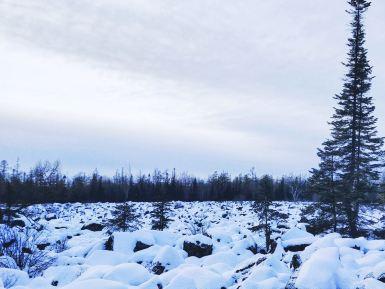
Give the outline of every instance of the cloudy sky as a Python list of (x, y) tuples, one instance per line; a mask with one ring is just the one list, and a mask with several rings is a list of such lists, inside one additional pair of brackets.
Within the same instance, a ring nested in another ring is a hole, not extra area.
[[(344, 0), (275, 0), (271, 1), (251, 0), (193, 0), (0, 0), (0, 158), (13, 162), (19, 157), (23, 166), (29, 168), (38, 160), (61, 160), (65, 172), (92, 171), (95, 167), (105, 174), (112, 174), (116, 168), (131, 166), (134, 171), (150, 171), (155, 168), (187, 171), (202, 177), (216, 170), (225, 170), (233, 173), (246, 172), (253, 166), (259, 174), (268, 173), (275, 175), (306, 172), (317, 163), (316, 148), (328, 134), (327, 121), (332, 112), (332, 96), (340, 91), (344, 70), (341, 63), (345, 58), (349, 19), (345, 12), (347, 5)], [(385, 1), (375, 0), (366, 18), (369, 55), (376, 75), (372, 91), (377, 107), (380, 134), (385, 135), (385, 16)]]

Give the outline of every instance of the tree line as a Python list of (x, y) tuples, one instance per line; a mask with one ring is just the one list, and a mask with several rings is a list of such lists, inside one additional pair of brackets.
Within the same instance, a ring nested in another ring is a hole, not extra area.
[(135, 201), (158, 201), (162, 200), (171, 201), (207, 201), (244, 200), (255, 200), (262, 190), (268, 189), (274, 200), (296, 201), (306, 199), (310, 199), (307, 179), (301, 176), (284, 176), (280, 178), (274, 178), (268, 175), (258, 177), (253, 169), (247, 174), (240, 174), (234, 177), (225, 172), (215, 172), (206, 179), (198, 178), (185, 173), (177, 174), (174, 168), (171, 172), (156, 170), (152, 173), (134, 175), (123, 170), (117, 171), (113, 177), (103, 176), (96, 170), (90, 175), (82, 173), (70, 178), (61, 173), (60, 162), (38, 162), (34, 167), (27, 171), (22, 171), (18, 163), (12, 167), (4, 159), (0, 164), (0, 191), (1, 203), (20, 204), (46, 203), (57, 202), (112, 202)]

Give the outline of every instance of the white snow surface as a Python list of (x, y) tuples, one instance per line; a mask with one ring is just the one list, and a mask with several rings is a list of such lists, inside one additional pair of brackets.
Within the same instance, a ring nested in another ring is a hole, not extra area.
[[(336, 233), (315, 236), (306, 231), (306, 224), (300, 223), (300, 208), (306, 204), (281, 202), (275, 204), (279, 210), (289, 216), (284, 227), (273, 223), (274, 231), (273, 238), (278, 242), (274, 253), (267, 254), (258, 251), (265, 246), (263, 233), (251, 230), (258, 225), (257, 218), (251, 208), (251, 202), (192, 202), (188, 203), (174, 202), (170, 226), (163, 232), (151, 230), (151, 221), (148, 213), (152, 208), (152, 203), (135, 203), (144, 224), (143, 228), (134, 232), (113, 232), (113, 251), (106, 250), (105, 244), (109, 236), (106, 228), (101, 231), (82, 230), (83, 225), (94, 223), (103, 224), (110, 216), (115, 204), (109, 203), (83, 204), (58, 204), (36, 205), (29, 208), (35, 215), (38, 223), (44, 226), (43, 234), (45, 242), (54, 243), (59, 240), (67, 239), (67, 246), (64, 251), (58, 253), (51, 251), (56, 257), (55, 263), (36, 278), (29, 278), (26, 272), (15, 269), (0, 268), (0, 288), (25, 289), (159, 289), (285, 289), (370, 289), (385, 288), (385, 284), (380, 280), (385, 280), (385, 240), (368, 240), (364, 238), (345, 238)], [(201, 258), (189, 256), (183, 249), (184, 241), (212, 246), (212, 254)], [(191, 225), (194, 220), (203, 215), (205, 223), (210, 224), (203, 234), (192, 234)], [(300, 267), (294, 270), (290, 264), (295, 254), (301, 259)], [(287, 251), (287, 246), (306, 245), (304, 251), (296, 252)], [(136, 250), (137, 241), (147, 245), (145, 249)], [(162, 267), (161, 273), (155, 271)]]

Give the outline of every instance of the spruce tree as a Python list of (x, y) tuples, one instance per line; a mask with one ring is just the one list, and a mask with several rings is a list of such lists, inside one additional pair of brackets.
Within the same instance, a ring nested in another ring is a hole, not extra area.
[[(338, 186), (336, 190), (337, 198), (342, 203), (349, 233), (353, 236), (357, 235), (360, 204), (365, 200), (369, 193), (375, 189), (379, 176), (379, 168), (384, 165), (381, 160), (383, 142), (383, 138), (377, 137), (376, 123), (377, 119), (373, 114), (375, 107), (371, 96), (367, 94), (371, 88), (372, 74), (372, 69), (367, 58), (367, 50), (365, 46), (365, 33), (363, 23), (363, 16), (369, 7), (371, 3), (365, 0), (351, 0), (347, 3), (352, 7), (347, 12), (352, 16), (351, 29), (352, 34), (347, 43), (349, 49), (347, 62), (343, 64), (347, 69), (344, 81), (342, 92), (334, 97), (338, 101), (331, 122), (332, 150), (335, 157), (337, 172)], [(326, 164), (321, 160), (320, 172), (314, 171), (324, 175), (326, 169), (321, 166)], [(333, 189), (329, 186), (328, 191)]]
[(170, 221), (171, 221), (170, 214), (171, 209), (170, 207), (170, 203), (163, 200), (161, 200), (161, 201), (153, 203), (153, 211), (151, 212), (152, 222), (152, 229), (162, 231), (167, 228)]
[(273, 201), (273, 192), (274, 194), (273, 180), (270, 176), (266, 175), (260, 179), (259, 184), (257, 197), (253, 204), (253, 208), (259, 220), (259, 227), (263, 232), (265, 239), (266, 252), (269, 252), (272, 243), (271, 238), (272, 233), (271, 222), (274, 219), (275, 211), (272, 207)]
[(319, 168), (310, 170), (312, 175), (309, 180), (311, 190), (317, 192), (319, 198), (317, 202), (305, 208), (304, 212), (311, 212), (314, 217), (313, 219), (309, 220), (310, 225), (315, 229), (319, 229), (322, 231), (332, 229), (334, 233), (337, 231), (338, 221), (340, 213), (339, 202), (337, 191), (338, 186), (336, 150), (333, 141), (328, 140), (323, 143), (323, 149), (318, 149), (317, 155), (320, 159)]
[(136, 211), (135, 205), (131, 202), (126, 202), (124, 203), (118, 204), (112, 212), (112, 217), (107, 223), (107, 227), (113, 230), (127, 231), (131, 231), (138, 230), (142, 222), (139, 219), (139, 215)]

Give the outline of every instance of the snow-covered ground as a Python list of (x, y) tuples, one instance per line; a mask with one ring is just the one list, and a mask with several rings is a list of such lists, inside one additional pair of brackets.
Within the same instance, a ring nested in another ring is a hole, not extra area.
[[(274, 225), (274, 237), (278, 242), (273, 254), (266, 254), (263, 249), (264, 245), (264, 236), (252, 229), (259, 224), (249, 202), (222, 202), (188, 203), (174, 202), (172, 206), (172, 221), (168, 229), (162, 232), (150, 230), (152, 203), (135, 203), (144, 223), (143, 229), (133, 232), (115, 232), (110, 239), (106, 227), (99, 231), (92, 231), (82, 227), (91, 224), (103, 224), (110, 216), (115, 204), (60, 204), (36, 205), (30, 208), (33, 212), (32, 217), (38, 223), (44, 226), (41, 237), (42, 242), (49, 244), (44, 250), (50, 250), (49, 254), (55, 257), (54, 263), (38, 277), (30, 279), (26, 273), (13, 269), (0, 268), (0, 289), (3, 285), (15, 289), (50, 289), (60, 287), (64, 289), (204, 289), (266, 289), (273, 288), (322, 289), (370, 289), (385, 288), (385, 245), (385, 240), (368, 240), (362, 237), (357, 239), (345, 238), (336, 233), (319, 236), (315, 236), (307, 232), (305, 224), (300, 223), (300, 209), (307, 204), (299, 203), (277, 203), (280, 212), (287, 214), (287, 221)], [(60, 241), (63, 245), (61, 250), (52, 251), (53, 245)], [(381, 217), (381, 211), (368, 212), (367, 215), (376, 215), (376, 219)], [(377, 227), (383, 224), (372, 224)]]

